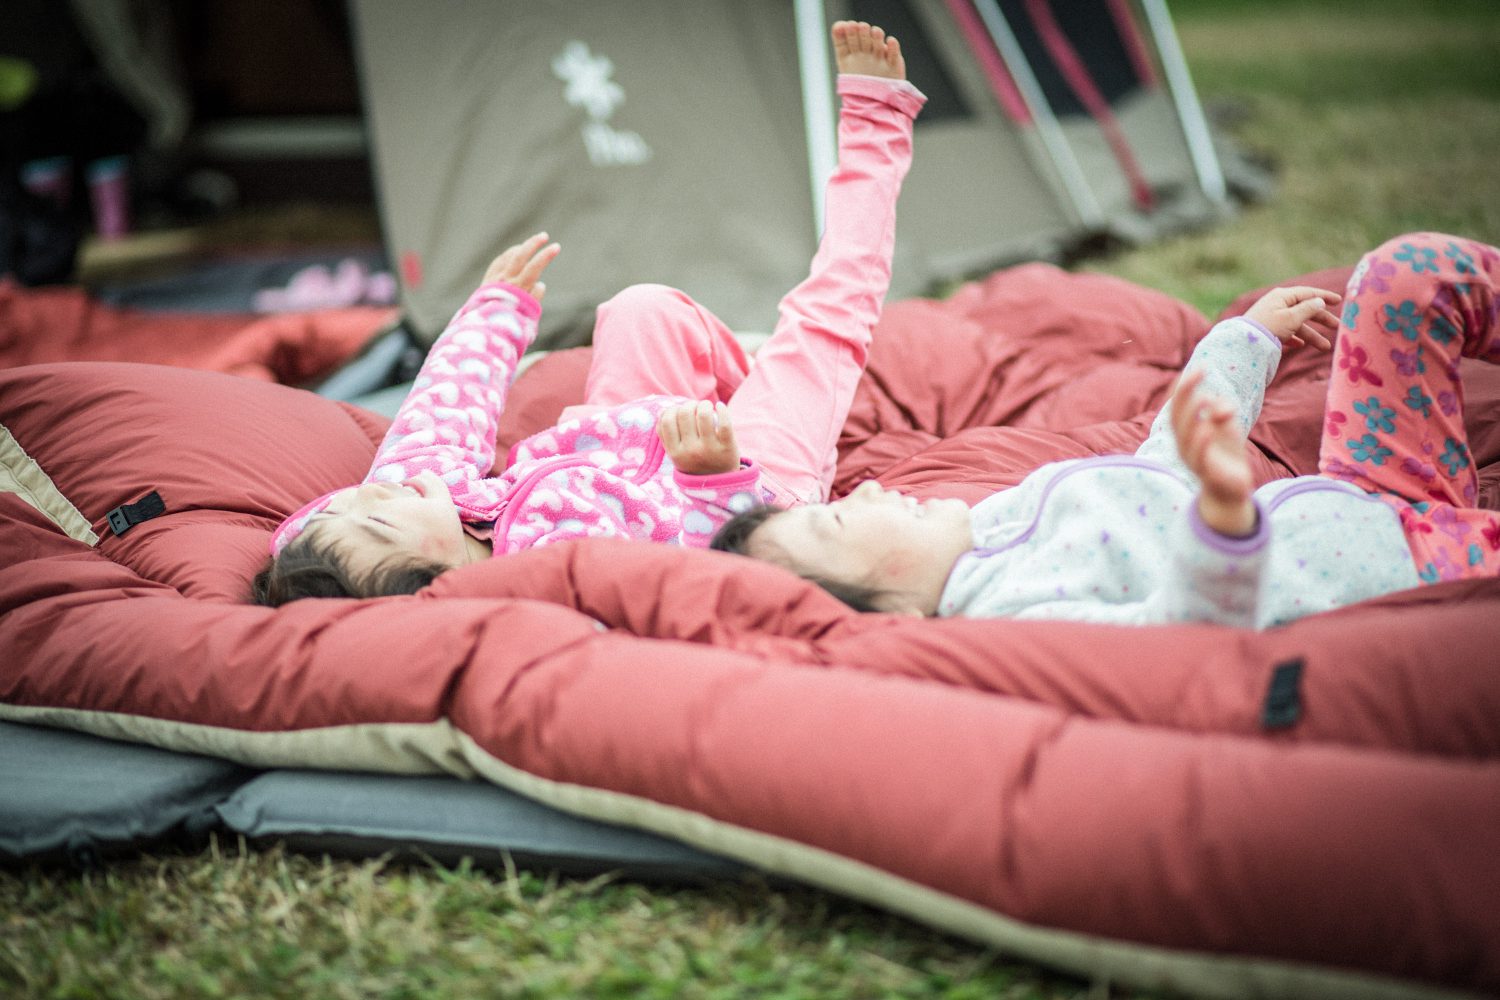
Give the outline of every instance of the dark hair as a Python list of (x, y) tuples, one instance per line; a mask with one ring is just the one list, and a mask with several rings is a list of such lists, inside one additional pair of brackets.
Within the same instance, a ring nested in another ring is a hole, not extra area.
[(446, 567), (441, 564), (388, 559), (364, 575), (355, 574), (334, 547), (304, 536), (291, 542), (278, 556), (271, 558), (252, 580), (250, 598), (253, 603), (273, 608), (303, 598), (360, 598), (414, 593), (432, 582)]
[(750, 538), (753, 532), (772, 517), (782, 512), (784, 508), (768, 504), (761, 504), (750, 508), (732, 517), (721, 526), (710, 541), (710, 549), (748, 556)]
[[(773, 517), (783, 512), (784, 508), (773, 505), (757, 505), (737, 514), (720, 527), (709, 544), (711, 549), (750, 557), (749, 545), (752, 534)], [(794, 570), (802, 578), (817, 585), (848, 606), (862, 613), (882, 612), (876, 602), (888, 593), (881, 589), (832, 580), (815, 574)]]

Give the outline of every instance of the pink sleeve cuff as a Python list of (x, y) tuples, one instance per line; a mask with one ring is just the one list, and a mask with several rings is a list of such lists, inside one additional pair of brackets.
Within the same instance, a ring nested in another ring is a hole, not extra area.
[(926, 96), (908, 81), (858, 74), (839, 74), (837, 78), (837, 91), (840, 96), (859, 96), (882, 102), (912, 118), (916, 117), (927, 100)]
[(674, 479), (679, 487), (699, 491), (732, 492), (744, 491), (753, 488), (759, 478), (759, 469), (751, 459), (741, 458), (741, 468), (729, 472), (707, 475), (695, 475), (682, 472), (674, 469)]
[(506, 293), (514, 300), (517, 312), (529, 319), (535, 320), (539, 318), (541, 313), (541, 306), (537, 299), (528, 292), (507, 282), (495, 281), (481, 286), (471, 295), (460, 313), (481, 302), (490, 300), (496, 291)]

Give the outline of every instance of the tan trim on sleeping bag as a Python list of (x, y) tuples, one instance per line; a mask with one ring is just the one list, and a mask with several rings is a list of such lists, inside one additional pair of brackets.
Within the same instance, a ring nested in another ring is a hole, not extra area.
[(99, 538), (94, 532), (88, 519), (60, 492), (47, 474), (25, 451), (6, 427), (0, 423), (0, 491), (17, 495), (46, 516), (66, 534), (91, 546), (98, 544)]
[(567, 813), (649, 831), (886, 909), (1003, 951), (1093, 979), (1149, 989), (1168, 989), (1199, 997), (1228, 999), (1320, 997), (1329, 1000), (1479, 1000), (1478, 995), (1402, 980), (1297, 963), (1168, 949), (1031, 925), (844, 856), (769, 834), (713, 820), (705, 815), (618, 792), (552, 781), (513, 767), (487, 753), (465, 733), (456, 734), (474, 770), (494, 784)]

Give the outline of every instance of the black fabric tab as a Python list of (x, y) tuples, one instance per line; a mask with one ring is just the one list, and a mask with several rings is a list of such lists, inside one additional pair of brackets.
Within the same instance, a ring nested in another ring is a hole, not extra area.
[(1261, 722), (1265, 729), (1284, 729), (1295, 725), (1300, 718), (1302, 707), (1300, 684), (1305, 662), (1300, 658), (1281, 663), (1274, 667), (1269, 687), (1263, 707)]
[(106, 516), (112, 532), (117, 536), (122, 535), (134, 525), (161, 515), (165, 512), (165, 505), (158, 491), (153, 491), (135, 503), (122, 505), (109, 511)]

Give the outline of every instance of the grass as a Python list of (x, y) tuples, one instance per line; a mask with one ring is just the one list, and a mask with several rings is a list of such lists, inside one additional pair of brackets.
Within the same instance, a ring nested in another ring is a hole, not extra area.
[[(17, 998), (378, 997), (832, 997), (1063, 998), (1131, 995), (1055, 976), (976, 946), (815, 891), (746, 884), (671, 889), (611, 880), (551, 879), (535, 874), (301, 857), (278, 849), (216, 843), (204, 850), (148, 856), (80, 876), (35, 868), (0, 873), (0, 995)], [(1271, 199), (1214, 228), (1083, 264), (1179, 295), (1211, 314), (1244, 289), (1354, 258), (1387, 236), (1415, 228), (1445, 228), (1500, 243), (1500, 6), (1490, 0), (1303, 2), (1292, 0), (1176, 0), (1172, 11), (1206, 104), (1233, 117), (1237, 141), (1276, 163), (1279, 186)]]
[(72, 998), (286, 997), (291, 998), (599, 997), (682, 998), (931, 997), (1016, 1000), (1085, 996), (1089, 991), (884, 914), (860, 908), (816, 892), (746, 883), (670, 892), (608, 878), (558, 880), (525, 873), (315, 859), (270, 849), (219, 849), (217, 841), (206, 853), (149, 857), (81, 876), (34, 870), (0, 878), (0, 996)]
[(1453, 0), (1421, 4), (1376, 0), (1352, 4), (1287, 0), (1178, 0), (1172, 4), (1176, 25), (1209, 115), (1233, 119), (1227, 130), (1240, 145), (1274, 163), (1277, 187), (1271, 198), (1210, 229), (1085, 264), (1087, 269), (1108, 272), (1174, 294), (1212, 315), (1240, 293), (1305, 272), (1357, 260), (1362, 253), (1391, 236), (1418, 229), (1438, 229), (1500, 243), (1500, 35), (1500, 7), (1486, 0)]

